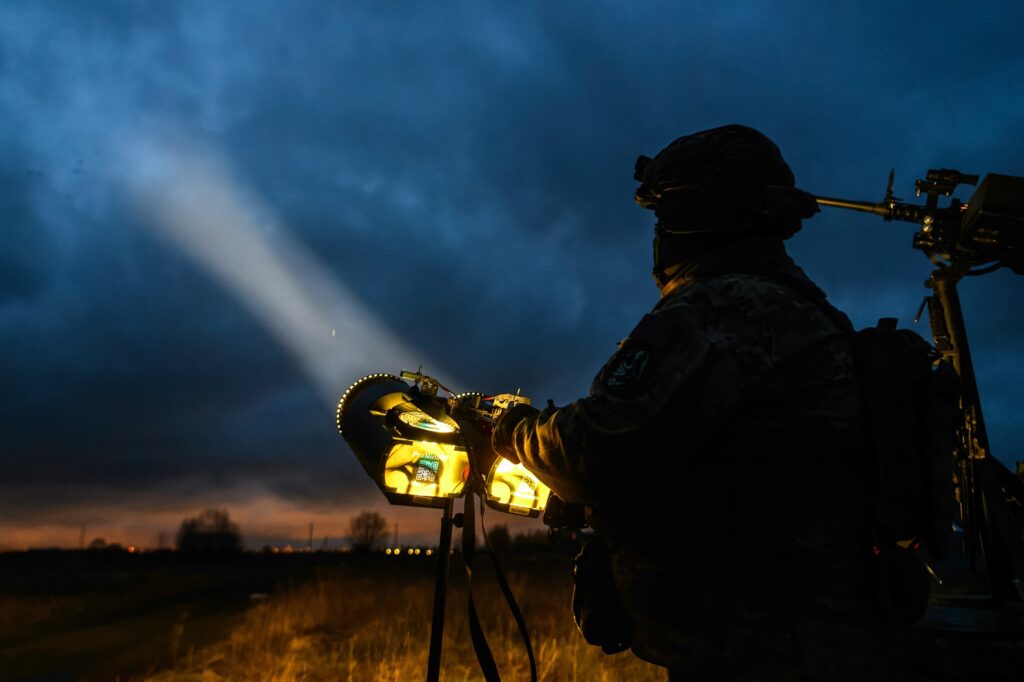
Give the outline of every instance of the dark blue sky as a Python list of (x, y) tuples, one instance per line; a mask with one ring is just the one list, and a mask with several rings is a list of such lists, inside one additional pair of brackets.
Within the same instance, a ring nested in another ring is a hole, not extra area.
[[(0, 8), (0, 443), (0, 545), (75, 544), (83, 522), (97, 533), (144, 543), (210, 503), (226, 504), (252, 537), (301, 535), (308, 519), (336, 537), (353, 509), (382, 504), (335, 431), (329, 397), (363, 373), (404, 369), (397, 364), (423, 362), (463, 390), (511, 391), (564, 403), (581, 395), (616, 343), (657, 300), (650, 270), (651, 215), (633, 204), (632, 162), (684, 133), (736, 121), (758, 128), (778, 142), (804, 190), (877, 201), (894, 166), (897, 194), (911, 199), (913, 181), (931, 167), (1024, 175), (1024, 58), (1021, 2), (656, 3), (572, 2), (477, 3), (450, 3), (4, 3)], [(929, 262), (909, 246), (914, 227), (826, 209), (789, 243), (792, 255), (859, 326), (890, 315), (909, 322), (923, 297)], [(1024, 282), (999, 272), (964, 284), (962, 292), (994, 449), (1008, 465), (1019, 457), (1024, 378), (1018, 360)], [(204, 222), (188, 246), (167, 227), (177, 206), (195, 223), (218, 197), (244, 213), (254, 236), (244, 248), (217, 240), (222, 221)], [(429, 511), (395, 516), (415, 530), (437, 524)], [(233, 266), (213, 265), (204, 244), (214, 244)]]

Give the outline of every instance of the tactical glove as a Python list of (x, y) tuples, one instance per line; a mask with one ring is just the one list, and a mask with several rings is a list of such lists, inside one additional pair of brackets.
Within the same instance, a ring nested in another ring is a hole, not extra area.
[(498, 455), (515, 463), (520, 463), (516, 450), (513, 436), (516, 427), (523, 419), (539, 414), (538, 410), (529, 405), (520, 403), (513, 406), (501, 417), (495, 426), (491, 439), (491, 447)]

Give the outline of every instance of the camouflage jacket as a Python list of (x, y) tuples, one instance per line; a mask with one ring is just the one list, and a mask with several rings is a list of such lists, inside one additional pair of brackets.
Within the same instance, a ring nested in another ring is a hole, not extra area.
[(734, 262), (705, 262), (670, 281), (652, 312), (643, 318), (597, 375), (586, 398), (523, 420), (512, 435), (519, 459), (565, 501), (588, 504), (592, 526), (612, 548), (618, 595), (634, 620), (636, 654), (663, 665), (694, 655), (692, 634), (722, 628), (737, 632), (737, 623), (764, 621), (779, 630), (779, 613), (862, 616), (868, 610), (862, 552), (866, 529), (866, 464), (863, 457), (860, 398), (846, 317), (827, 304), (824, 295), (782, 251), (780, 256), (754, 267)]

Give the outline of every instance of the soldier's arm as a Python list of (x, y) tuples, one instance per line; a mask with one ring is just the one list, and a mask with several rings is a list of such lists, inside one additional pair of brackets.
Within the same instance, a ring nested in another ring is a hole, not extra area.
[(511, 444), (521, 462), (565, 501), (601, 506), (614, 499), (617, 487), (628, 483), (640, 469), (648, 469), (651, 476), (663, 475), (657, 465), (659, 452), (637, 452), (640, 443), (660, 443), (678, 457), (694, 453), (748, 391), (752, 379), (748, 346), (760, 347), (752, 338), (749, 325), (736, 308), (709, 289), (698, 286), (646, 316), (596, 376), (589, 395), (560, 409), (549, 409), (523, 418), (511, 433)]

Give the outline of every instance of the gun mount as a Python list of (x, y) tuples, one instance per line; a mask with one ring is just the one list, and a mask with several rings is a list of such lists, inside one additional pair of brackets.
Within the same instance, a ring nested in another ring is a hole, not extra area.
[[(1006, 266), (1017, 274), (1024, 274), (1024, 178), (988, 173), (966, 203), (951, 195), (959, 185), (977, 185), (978, 176), (949, 169), (933, 169), (915, 183), (916, 196), (926, 195), (924, 205), (907, 204), (893, 194), (894, 173), (890, 172), (884, 200), (876, 203), (824, 197), (816, 198), (820, 205), (872, 213), (886, 220), (918, 223), (919, 231), (913, 236), (913, 247), (923, 251), (937, 267), (925, 284), (932, 292), (926, 299), (934, 345), (943, 357), (951, 361), (960, 378), (962, 389), (956, 462), (957, 476), (956, 484), (964, 549), (973, 575), (983, 566), (993, 603), (1022, 603), (1021, 585), (1024, 581), (1024, 482), (991, 455), (957, 285), (964, 276), (981, 275)], [(940, 197), (951, 197), (947, 206), (939, 206)]]

